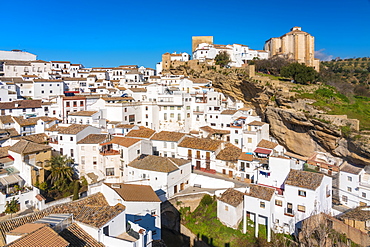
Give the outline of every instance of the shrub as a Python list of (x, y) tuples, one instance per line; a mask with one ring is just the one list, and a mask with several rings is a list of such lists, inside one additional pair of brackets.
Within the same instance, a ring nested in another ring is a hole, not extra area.
[(200, 205), (204, 206), (209, 205), (211, 205), (213, 203), (213, 199), (210, 195), (206, 194), (207, 195), (204, 195), (200, 202)]

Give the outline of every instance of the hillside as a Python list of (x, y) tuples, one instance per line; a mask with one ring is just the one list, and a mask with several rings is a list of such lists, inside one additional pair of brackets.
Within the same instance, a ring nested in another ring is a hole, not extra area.
[[(333, 87), (321, 84), (303, 85), (293, 83), (286, 79), (258, 74), (250, 79), (246, 69), (241, 68), (237, 69), (233, 68), (228, 69), (211, 66), (204, 66), (199, 70), (189, 70), (181, 66), (168, 72), (175, 74), (183, 74), (195, 78), (205, 78), (213, 81), (213, 86), (218, 90), (236, 99), (242, 100), (246, 105), (255, 108), (257, 112), (264, 120), (270, 124), (270, 132), (276, 139), (290, 151), (306, 156), (310, 155), (315, 151), (326, 151), (354, 163), (370, 164), (370, 98), (362, 96), (345, 96)], [(350, 118), (355, 118), (359, 120), (350, 120), (343, 116), (330, 116), (332, 115), (346, 115)]]

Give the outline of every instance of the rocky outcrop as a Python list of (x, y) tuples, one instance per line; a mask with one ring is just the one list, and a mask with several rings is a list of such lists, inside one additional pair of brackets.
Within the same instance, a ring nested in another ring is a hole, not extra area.
[(301, 155), (308, 156), (312, 155), (316, 151), (322, 151), (329, 152), (334, 155), (345, 159), (351, 162), (359, 164), (370, 164), (370, 137), (363, 135), (356, 140), (356, 136), (351, 136), (347, 139), (342, 137), (340, 130), (338, 127), (319, 121), (319, 120), (307, 117), (304, 114), (291, 109), (283, 109), (271, 107), (268, 107), (264, 113), (265, 119), (270, 125), (271, 134), (283, 145), (290, 151)]
[[(273, 80), (263, 77), (248, 78), (242, 69), (218, 70), (203, 70), (199, 71), (193, 76), (212, 80), (214, 87), (221, 92), (235, 99), (242, 100), (246, 105), (253, 106), (258, 114), (267, 122), (270, 124), (270, 134), (275, 137), (281, 145), (285, 146), (290, 151), (305, 156), (310, 156), (316, 151), (322, 151), (327, 152), (357, 164), (370, 164), (370, 133), (366, 134), (357, 132), (345, 138), (342, 135), (340, 128), (322, 117), (323, 111), (316, 109), (311, 104), (315, 101), (311, 99), (296, 99), (294, 89), (296, 85)], [(319, 85), (312, 85), (307, 88), (308, 92), (317, 90)], [(179, 75), (184, 72), (178, 71)]]

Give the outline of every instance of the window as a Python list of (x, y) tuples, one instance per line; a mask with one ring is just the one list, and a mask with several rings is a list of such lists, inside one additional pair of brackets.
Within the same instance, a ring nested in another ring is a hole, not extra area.
[(352, 192), (352, 188), (351, 187), (347, 187), (347, 191), (350, 192)]
[(163, 144), (164, 148), (167, 148), (167, 142), (164, 142)]
[(135, 115), (129, 115), (129, 122), (134, 122), (135, 120)]
[(84, 101), (80, 101), (80, 106), (84, 106)]
[(343, 195), (342, 197), (342, 201), (345, 202), (349, 201), (348, 200), (348, 197)]
[(187, 118), (190, 118), (190, 113), (187, 113)]
[(83, 146), (81, 146), (81, 150), (84, 151), (85, 149), (85, 147)]
[(72, 157), (74, 157), (74, 152), (73, 154), (74, 150), (72, 149), (70, 149), (71, 158)]
[(61, 140), (63, 140), (63, 137), (61, 136), (58, 138)]
[(174, 118), (174, 113), (170, 113), (170, 118)]
[(226, 204), (224, 210), (227, 211), (228, 211), (228, 206)]
[(305, 206), (301, 205), (297, 205), (297, 210), (301, 212), (305, 212)]
[(167, 120), (167, 113), (164, 113), (164, 120)]
[(175, 143), (173, 142), (171, 142), (171, 149), (174, 149), (175, 147)]
[(26, 112), (26, 109), (23, 109), (23, 112)]
[(70, 107), (70, 102), (66, 102), (66, 107)]
[(81, 156), (81, 164), (84, 165), (85, 163), (85, 156)]
[(260, 204), (260, 208), (265, 208), (265, 202), (261, 201)]
[(97, 157), (94, 156), (93, 159), (93, 165), (97, 165)]
[(181, 114), (179, 112), (177, 120), (180, 121), (181, 119)]
[(234, 140), (235, 144), (238, 144), (238, 141), (240, 140), (236, 139)]
[(63, 148), (60, 148), (60, 154), (63, 155)]
[(167, 106), (164, 106), (163, 109), (166, 110), (167, 110)]
[(42, 90), (41, 93), (44, 94), (44, 90)]
[(179, 106), (178, 105), (177, 110), (181, 110), (181, 106)]
[(70, 141), (73, 141), (73, 137), (70, 137)]
[(362, 192), (362, 197), (366, 198), (366, 193), (364, 192)]
[(190, 106), (186, 106), (186, 110), (190, 110)]
[(352, 177), (350, 175), (349, 177), (348, 175), (347, 180), (351, 182), (352, 181)]
[(53, 93), (52, 89), (51, 91), (50, 89), (50, 93)]
[(170, 110), (174, 110), (174, 106), (170, 106)]
[(282, 207), (282, 201), (280, 200), (275, 200), (275, 205)]
[(252, 143), (252, 138), (248, 138), (248, 143)]
[(137, 153), (138, 154), (140, 154), (140, 150), (138, 148)]
[(96, 146), (93, 146), (93, 151), (96, 151)]
[(299, 196), (306, 197), (306, 191), (300, 190), (298, 190), (298, 194)]

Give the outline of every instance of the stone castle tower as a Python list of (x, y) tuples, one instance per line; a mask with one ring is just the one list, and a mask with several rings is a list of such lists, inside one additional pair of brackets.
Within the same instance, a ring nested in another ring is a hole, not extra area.
[(264, 50), (269, 51), (269, 57), (276, 55), (281, 55), (294, 60), (300, 63), (304, 63), (308, 66), (313, 67), (317, 71), (319, 71), (319, 59), (314, 59), (314, 37), (308, 33), (301, 30), (301, 27), (296, 27), (291, 28), (291, 31), (277, 38), (271, 38), (265, 42)]

